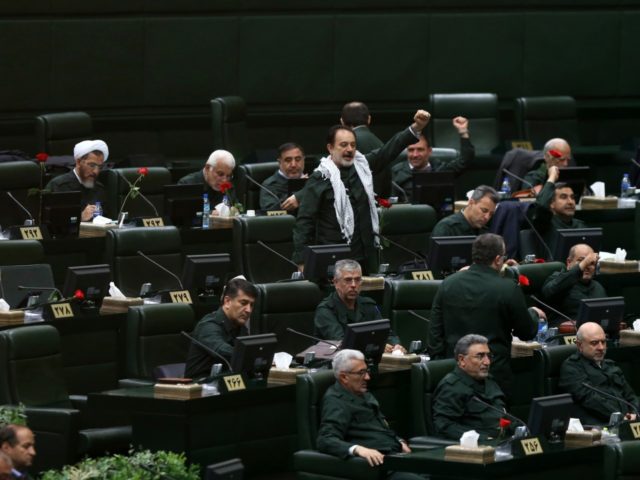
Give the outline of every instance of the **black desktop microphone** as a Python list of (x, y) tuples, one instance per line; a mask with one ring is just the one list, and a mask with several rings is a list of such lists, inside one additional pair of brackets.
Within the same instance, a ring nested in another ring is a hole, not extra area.
[(534, 295), (530, 295), (530, 298), (541, 305), (557, 314), (566, 320), (570, 321), (571, 322), (575, 325), (576, 321), (572, 319), (565, 314), (558, 310), (543, 302)]
[(245, 173), (245, 177), (252, 183), (268, 193), (276, 199), (281, 205), (282, 201), (273, 191), (266, 187), (261, 184), (255, 180), (249, 175)]
[(178, 276), (166, 268), (143, 253), (142, 251), (138, 250), (137, 253), (138, 254), (151, 263), (162, 270), (167, 273), (176, 280), (179, 286), (180, 290), (184, 290), (183, 284)]
[(294, 262), (271, 247), (264, 242), (258, 239), (257, 244), (258, 244), (269, 251), (288, 263), (294, 266), (295, 270), (291, 278), (293, 279), (300, 280), (304, 279), (303, 273), (298, 271), (298, 265)]
[(640, 168), (640, 164), (636, 159), (632, 158), (630, 158), (630, 162), (632, 163), (639, 168)]
[(523, 184), (529, 188), (533, 189), (534, 187), (535, 186), (523, 178), (517, 175), (505, 168), (501, 170), (509, 176), (518, 180)]
[(554, 257), (552, 252), (550, 248), (536, 228), (533, 224), (533, 223), (526, 213), (524, 213), (523, 217), (528, 224), (538, 240), (543, 246), (547, 252), (549, 256), (550, 261), (554, 261)]
[(519, 418), (488, 403), (481, 399), (477, 396), (473, 396), (471, 399), (476, 402), (480, 403), (494, 411), (498, 412), (502, 416), (508, 417), (513, 420), (527, 428), (527, 433), (529, 430), (528, 425), (524, 421)]
[(11, 192), (7, 191), (6, 190), (6, 195), (25, 212), (28, 217), (28, 219), (25, 223), (25, 225), (30, 226), (34, 225), (35, 221), (32, 215), (26, 207), (13, 196)]
[[(142, 193), (140, 189), (137, 190), (137, 195), (141, 197), (153, 210), (156, 217), (160, 216), (154, 204)], [(129, 180), (123, 175), (121, 171), (116, 169), (117, 174), (127, 183), (130, 189), (134, 187)], [(121, 214), (124, 208), (126, 202), (126, 198), (119, 210), (118, 217), (116, 218), (120, 218), (120, 214)]]
[(57, 304), (69, 301), (74, 299), (74, 296), (68, 297), (64, 297), (59, 289), (55, 287), (31, 286), (24, 286), (20, 285), (16, 287), (19, 290), (27, 290), (36, 292), (41, 291), (49, 291), (54, 292), (60, 297), (54, 301), (49, 298), (46, 302), (40, 302), (30, 306), (19, 308), (17, 310), (32, 310)]
[(424, 321), (429, 324), (431, 320), (417, 313), (413, 310), (407, 310), (407, 314), (408, 313), (413, 316)]
[(18, 285), (17, 288), (19, 290), (41, 291), (50, 291), (56, 293), (59, 297), (61, 299), (65, 298), (64, 297), (59, 289), (55, 287), (39, 286), (30, 286)]
[(187, 338), (211, 356), (217, 359), (222, 360), (231, 373), (233, 370), (231, 364), (228, 360), (217, 352), (201, 342), (186, 332), (181, 330), (181, 334)]
[(586, 382), (582, 382), (581, 385), (603, 396), (616, 401), (624, 404), (630, 407), (635, 415), (639, 417), (638, 411), (637, 407), (623, 398), (617, 396), (609, 393), (597, 388)]
[(329, 345), (334, 349), (337, 351), (339, 348), (338, 346), (330, 342), (311, 335), (306, 334), (295, 330), (291, 328), (287, 327), (286, 330), (297, 335), (311, 339), (317, 342), (318, 343), (323, 343)]
[(409, 203), (409, 198), (406, 192), (406, 190), (401, 187), (397, 182), (393, 181), (391, 181), (392, 186), (398, 190), (402, 193), (404, 197), (404, 201), (407, 203)]

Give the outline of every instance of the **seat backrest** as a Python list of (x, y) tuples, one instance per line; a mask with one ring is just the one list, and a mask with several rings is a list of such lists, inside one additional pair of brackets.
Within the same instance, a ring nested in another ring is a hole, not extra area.
[(93, 133), (92, 120), (90, 116), (85, 112), (62, 112), (41, 115), (36, 117), (36, 142), (38, 150), (42, 152), (46, 152), (50, 155), (72, 155), (75, 144), (81, 141), (91, 138)]
[(319, 287), (314, 283), (307, 281), (297, 281), (294, 282), (270, 283), (257, 285), (260, 293), (254, 310), (256, 315), (252, 317), (251, 328), (251, 334), (275, 333), (278, 339), (278, 349), (295, 355), (311, 345), (312, 341), (288, 332), (286, 328), (292, 328), (308, 335), (313, 335), (315, 310), (323, 296)]
[(522, 229), (519, 234), (518, 255), (520, 259), (524, 259), (528, 255), (534, 254), (536, 258), (549, 259), (551, 254), (533, 229)]
[[(164, 212), (164, 186), (172, 183), (171, 174), (167, 168), (161, 167), (147, 167), (148, 172), (141, 180), (138, 184), (139, 190), (156, 208), (159, 216), (163, 216)], [(133, 185), (140, 175), (137, 168), (121, 168), (110, 171), (109, 186), (114, 185), (115, 191), (117, 192), (115, 204), (118, 208), (112, 209), (117, 213), (122, 207), (123, 202), (130, 189), (129, 184)], [(155, 216), (155, 213), (149, 204), (139, 195), (134, 198), (128, 198), (123, 210), (129, 212), (129, 218), (144, 216)]]
[(511, 369), (513, 373), (513, 377), (511, 391), (511, 396), (509, 400), (509, 412), (519, 418), (526, 420), (529, 414), (531, 400), (536, 397), (544, 396), (544, 374), (545, 362), (541, 350), (533, 351), (533, 356), (529, 357), (520, 357), (511, 359)]
[[(35, 287), (43, 287), (54, 288), (55, 284), (51, 266), (43, 263), (44, 264), (22, 265), (12, 265), (0, 267), (0, 298), (4, 298), (11, 308), (17, 308), (22, 300), (29, 294), (29, 290), (19, 289), (18, 286)], [(38, 291), (42, 292), (41, 297), (44, 301), (52, 292), (34, 288), (30, 291)]]
[(467, 117), (473, 130), (473, 142), (477, 155), (489, 155), (500, 143), (497, 95), (492, 93), (459, 93), (457, 94), (431, 94), (430, 99), (430, 105), (432, 117), (430, 122), (432, 139), (431, 145), (440, 148), (459, 148), (460, 141), (458, 132), (452, 125), (452, 119), (457, 116)]
[(335, 381), (333, 370), (321, 370), (316, 372), (296, 376), (296, 411), (298, 430), (298, 440), (300, 449), (315, 449), (317, 436), (321, 418), (323, 397), (326, 391)]
[(166, 303), (167, 304), (147, 305), (131, 307), (128, 312), (126, 327), (126, 378), (152, 379), (155, 367), (167, 364), (185, 362), (189, 345), (188, 339), (181, 335), (181, 331), (192, 332), (196, 323), (192, 307), (188, 304)]
[(225, 96), (211, 99), (212, 132), (213, 149), (224, 149), (230, 151), (234, 156), (237, 164), (241, 164), (252, 150), (248, 136), (248, 131), (246, 123), (247, 115), (247, 111), (246, 104), (243, 98), (238, 96)]
[(551, 346), (541, 350), (544, 357), (544, 395), (554, 395), (560, 393), (558, 387), (561, 366), (567, 358), (576, 351), (576, 345), (562, 345), (560, 346)]
[(574, 148), (580, 145), (576, 103), (574, 98), (570, 96), (542, 96), (540, 97), (520, 97), (515, 100), (515, 112), (518, 134), (522, 140), (529, 140), (535, 148), (542, 148), (549, 139), (560, 137), (568, 141)]
[(49, 325), (33, 325), (33, 326), (9, 329), (0, 332), (0, 388), (3, 392), (2, 396), (12, 404), (23, 403), (27, 406), (40, 407), (60, 407), (67, 408), (71, 405), (68, 397), (68, 393), (63, 374), (63, 366), (60, 343), (60, 337), (57, 329)]
[[(410, 250), (425, 254), (427, 249), (432, 230), (437, 220), (436, 210), (429, 205), (394, 205), (388, 209), (380, 209), (381, 234)], [(412, 261), (416, 258), (406, 251), (382, 240), (383, 247), (382, 254), (382, 263), (390, 263), (390, 271), (397, 271), (399, 266), (406, 262)]]
[(434, 393), (438, 385), (443, 378), (454, 369), (456, 363), (454, 359), (446, 359), (442, 360), (436, 360), (425, 363), (417, 363), (412, 365), (411, 372), (411, 406), (414, 430), (413, 435), (435, 435), (435, 431), (433, 422), (432, 411), (434, 400)]
[(235, 180), (235, 186), (236, 192), (241, 203), (243, 203), (245, 210), (249, 209), (260, 210), (260, 197), (261, 189), (246, 178), (248, 174), (252, 179), (261, 184), (278, 169), (278, 162), (266, 162), (264, 163), (255, 163), (239, 165), (234, 172)]
[(409, 313), (410, 310), (423, 317), (429, 318), (431, 310), (432, 302), (442, 281), (438, 280), (390, 280), (385, 283), (385, 288), (382, 312), (383, 317), (390, 319), (393, 331), (398, 335), (403, 346), (408, 347), (412, 340), (422, 340), (423, 347), (427, 347), (429, 326), (427, 321)]
[(182, 260), (180, 234), (177, 228), (172, 226), (165, 227), (155, 227), (120, 229), (111, 230), (107, 232), (105, 261), (110, 264), (115, 284), (128, 296), (138, 296), (141, 285), (146, 282), (151, 282), (154, 290), (161, 289), (178, 289), (177, 281), (168, 274), (136, 253), (140, 251), (162, 265), (173, 273), (179, 276), (182, 272), (183, 258)]
[(0, 266), (43, 263), (45, 258), (44, 253), (44, 249), (41, 243), (36, 240), (6, 240), (0, 242)]
[[(562, 262), (548, 262), (542, 263), (523, 264), (519, 266), (519, 273), (527, 277), (530, 285), (522, 287), (524, 294), (528, 300), (533, 295), (544, 301), (541, 297), (542, 288), (547, 278), (555, 272), (562, 270), (563, 266)], [(531, 304), (540, 307), (540, 305), (529, 302)]]
[(296, 219), (290, 215), (278, 216), (239, 217), (235, 219), (233, 227), (233, 250), (232, 257), (235, 264), (234, 269), (243, 273), (250, 282), (257, 283), (268, 283), (290, 278), (292, 273), (296, 269), (293, 265), (269, 251), (256, 242), (261, 241), (287, 258), (291, 258), (293, 250), (293, 229)]
[(16, 225), (23, 225), (25, 220), (30, 217), (6, 194), (8, 192), (29, 211), (33, 218), (37, 220), (39, 213), (39, 195), (37, 192), (40, 186), (41, 176), (42, 173), (39, 166), (33, 162), (24, 160), (26, 161), (20, 161), (0, 163), (0, 225), (4, 228)]

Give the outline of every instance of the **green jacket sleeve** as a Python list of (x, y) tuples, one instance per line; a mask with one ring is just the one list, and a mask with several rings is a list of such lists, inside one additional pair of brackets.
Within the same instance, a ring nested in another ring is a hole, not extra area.
[(341, 340), (344, 336), (345, 325), (342, 324), (332, 309), (328, 305), (324, 304), (317, 307), (314, 318), (314, 324), (316, 335), (325, 340)]
[(555, 188), (555, 184), (551, 182), (546, 182), (537, 197), (534, 205), (528, 210), (527, 214), (534, 224), (535, 227), (542, 232), (548, 231), (550, 227), (553, 214), (550, 209), (550, 205), (553, 199)]
[(218, 325), (213, 323), (208, 324), (203, 326), (198, 335), (198, 339), (203, 343), (229, 360), (233, 353), (233, 347), (228, 342), (223, 328)]
[(260, 208), (265, 211), (274, 210), (281, 210), (281, 205), (279, 201), (273, 196), (264, 190), (260, 189)]
[(348, 430), (350, 419), (350, 413), (344, 408), (344, 404), (340, 402), (330, 401), (326, 397), (322, 409), (322, 416), (316, 444), (318, 451), (342, 458), (348, 458), (349, 454), (348, 450), (353, 444), (343, 440)]
[(460, 155), (454, 159), (440, 162), (439, 164), (435, 166), (434, 170), (438, 172), (447, 172), (449, 171), (458, 174), (468, 167), (475, 157), (475, 148), (469, 138), (460, 137)]
[(577, 264), (570, 269), (561, 272), (557, 272), (548, 277), (543, 286), (542, 291), (543, 296), (548, 299), (553, 299), (564, 294), (568, 293), (571, 288), (578, 283), (582, 275), (582, 272)]
[(381, 171), (388, 167), (407, 146), (417, 142), (418, 138), (413, 134), (410, 128), (406, 128), (392, 137), (384, 146), (365, 155), (373, 175), (377, 175)]
[(323, 180), (317, 175), (312, 175), (303, 189), (304, 194), (301, 200), (293, 232), (294, 253), (293, 257), (293, 261), (298, 264), (303, 264), (303, 253), (304, 247), (315, 243), (318, 214), (321, 206), (323, 191), (324, 193)]
[(513, 319), (513, 334), (522, 340), (531, 340), (537, 335), (539, 318), (535, 311), (527, 308), (526, 301), (523, 293), (519, 286), (512, 284), (512, 293), (510, 305), (511, 311), (510, 317)]
[(442, 316), (442, 298), (441, 300), (442, 284), (437, 292), (433, 301), (430, 318), (428, 345), (430, 356), (435, 359), (445, 357), (445, 351), (444, 326)]

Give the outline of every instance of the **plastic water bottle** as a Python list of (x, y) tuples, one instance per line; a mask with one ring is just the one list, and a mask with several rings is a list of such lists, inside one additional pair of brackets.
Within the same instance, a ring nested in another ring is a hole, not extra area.
[(100, 201), (96, 201), (95, 204), (95, 209), (93, 213), (93, 218), (95, 218), (102, 215), (102, 208), (101, 203)]
[(202, 228), (207, 230), (210, 226), (210, 205), (207, 193), (203, 194), (203, 205), (202, 224)]
[(510, 197), (511, 193), (511, 189), (508, 177), (506, 176), (505, 176), (501, 185), (500, 193), (501, 192), (503, 197), (506, 198)]
[(623, 176), (621, 183), (621, 197), (625, 197), (628, 196), (630, 188), (629, 174), (625, 173)]
[(539, 343), (545, 343), (547, 337), (548, 323), (546, 319), (540, 317), (538, 321), (538, 332), (535, 340)]

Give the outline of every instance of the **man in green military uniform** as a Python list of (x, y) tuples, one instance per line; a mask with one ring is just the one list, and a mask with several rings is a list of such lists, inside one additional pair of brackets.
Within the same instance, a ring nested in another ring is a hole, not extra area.
[[(194, 330), (193, 337), (223, 357), (230, 361), (232, 356), (236, 338), (249, 334), (246, 325), (250, 317), (258, 293), (255, 286), (242, 278), (234, 278), (228, 282), (223, 293), (223, 304), (216, 312), (206, 315), (199, 321)], [(218, 359), (213, 357), (202, 348), (192, 343), (189, 349), (185, 370), (185, 377), (194, 378), (208, 375), (214, 363), (220, 363)]]
[(460, 338), (469, 333), (477, 333), (488, 338), (490, 347), (495, 359), (492, 368), (492, 373), (503, 391), (508, 397), (510, 393), (511, 371), (510, 366), (512, 334), (525, 341), (534, 338), (538, 329), (539, 317), (546, 318), (545, 313), (536, 307), (527, 308), (524, 296), (519, 286), (511, 279), (502, 277), (500, 273), (505, 262), (505, 246), (502, 237), (491, 233), (478, 236), (472, 246), (472, 264), (468, 270), (458, 272), (444, 279), (437, 292), (433, 302), (429, 327), (429, 349), (433, 358), (448, 358), (453, 356), (455, 344)]
[(388, 167), (391, 161), (408, 145), (415, 142), (416, 137), (427, 125), (430, 116), (425, 110), (419, 110), (414, 117), (414, 123), (408, 128), (397, 134), (380, 149), (365, 156), (356, 150), (355, 134), (347, 127), (337, 125), (331, 128), (327, 140), (327, 148), (330, 155), (322, 159), (319, 166), (307, 182), (294, 229), (294, 261), (302, 267), (304, 247), (308, 245), (346, 243), (350, 245), (352, 258), (360, 262), (367, 261), (365, 269), (369, 271), (375, 269), (377, 262), (376, 250), (378, 243), (376, 236), (379, 232), (379, 220), (373, 188), (373, 176)]
[[(604, 331), (600, 325), (592, 322), (586, 322), (577, 330), (576, 343), (578, 351), (565, 360), (561, 368), (559, 383), (560, 389), (571, 394), (574, 402), (582, 410), (578, 416), (584, 424), (602, 424), (608, 422), (612, 412), (623, 412), (627, 420), (636, 421), (637, 409), (639, 405), (638, 398), (626, 380), (622, 371), (613, 361), (605, 358), (607, 345)], [(589, 388), (585, 384), (591, 385), (597, 389), (624, 400), (618, 401), (594, 390)], [(633, 404), (633, 409), (624, 401)]]
[[(397, 436), (390, 428), (384, 416), (380, 410), (379, 403), (371, 393), (367, 391), (367, 382), (371, 379), (362, 352), (346, 349), (338, 352), (334, 357), (332, 366), (336, 381), (325, 393), (322, 404), (321, 420), (317, 440), (317, 447), (319, 451), (345, 459), (352, 457), (362, 457), (373, 467), (383, 465), (385, 455), (395, 453), (410, 453), (411, 451), (406, 441)], [(424, 477), (410, 473), (396, 472), (387, 477), (394, 480), (405, 480), (420, 479)]]
[(235, 160), (232, 154), (225, 150), (217, 150), (212, 152), (202, 170), (187, 175), (179, 179), (178, 184), (183, 185), (196, 184), (203, 185), (203, 193), (208, 193), (208, 198), (212, 208), (222, 202), (224, 195), (221, 191), (220, 185), (226, 182), (230, 182), (233, 176), (233, 171), (235, 167)]
[[(362, 273), (360, 265), (352, 260), (344, 259), (336, 262), (333, 280), (335, 291), (322, 301), (316, 309), (314, 320), (315, 335), (325, 340), (342, 340), (348, 324), (382, 319), (379, 310), (373, 299), (360, 296), (362, 280)], [(400, 345), (398, 337), (390, 332), (385, 351), (390, 352), (396, 349), (406, 353), (405, 349)]]
[[(468, 334), (459, 339), (454, 350), (457, 365), (453, 371), (445, 376), (438, 385), (434, 393), (433, 420), (437, 435), (453, 440), (459, 440), (464, 432), (474, 430), (481, 435), (481, 439), (494, 438), (498, 435), (500, 428), (500, 420), (503, 416), (495, 409), (505, 411), (505, 395), (489, 373), (492, 355), (486, 337), (474, 334)], [(494, 407), (493, 410), (475, 399), (477, 398)]]
[[(582, 299), (607, 297), (607, 293), (602, 285), (593, 278), (598, 260), (598, 256), (588, 244), (577, 244), (570, 249), (565, 268), (559, 272), (555, 272), (545, 280), (542, 290), (542, 294), (550, 304), (570, 318), (575, 319)], [(556, 326), (564, 320), (561, 316), (552, 314), (549, 322), (549, 326)]]
[[(266, 179), (262, 184), (267, 190), (261, 189), (260, 194), (260, 208), (265, 211), (274, 210), (285, 210), (291, 214), (295, 213), (299, 205), (302, 191), (298, 191), (289, 196), (289, 180), (307, 178), (304, 173), (305, 159), (304, 152), (301, 146), (293, 142), (289, 142), (282, 145), (278, 148), (278, 157), (279, 169), (271, 176)], [(269, 193), (272, 192), (275, 196)]]
[(404, 197), (407, 202), (411, 203), (413, 199), (413, 172), (452, 172), (459, 174), (472, 162), (475, 155), (475, 149), (469, 137), (469, 120), (461, 116), (453, 118), (453, 125), (460, 136), (460, 155), (456, 158), (444, 160), (430, 159), (432, 149), (425, 136), (421, 135), (418, 142), (407, 147), (407, 161), (400, 162), (392, 167), (392, 179), (402, 190), (395, 188), (394, 194)]
[(103, 213), (106, 206), (106, 191), (104, 186), (97, 178), (109, 156), (109, 148), (103, 140), (85, 140), (75, 145), (74, 149), (75, 167), (72, 171), (54, 178), (45, 187), (45, 191), (56, 192), (67, 192), (78, 191), (82, 192), (81, 207), (81, 220), (85, 222), (92, 220), (98, 201), (102, 205)]
[(547, 178), (549, 173), (549, 169), (554, 166), (559, 167), (568, 167), (571, 157), (571, 148), (568, 142), (561, 138), (554, 138), (546, 142), (542, 152), (544, 160), (538, 167), (528, 172), (524, 178), (525, 182), (525, 186), (533, 186), (536, 192), (539, 193)]
[(491, 187), (485, 185), (481, 185), (474, 190), (465, 208), (459, 212), (443, 218), (435, 225), (432, 233), (432, 237), (451, 236), (459, 236), (478, 235), (489, 232), (487, 225), (495, 212), (499, 200), (497, 192)]

